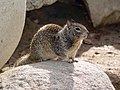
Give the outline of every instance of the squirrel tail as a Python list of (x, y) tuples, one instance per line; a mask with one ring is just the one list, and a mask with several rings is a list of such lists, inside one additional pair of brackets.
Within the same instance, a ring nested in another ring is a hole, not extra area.
[(20, 58), (14, 63), (13, 67), (15, 67), (25, 64), (29, 63), (30, 59), (29, 61), (30, 57), (30, 54), (27, 54), (25, 55)]

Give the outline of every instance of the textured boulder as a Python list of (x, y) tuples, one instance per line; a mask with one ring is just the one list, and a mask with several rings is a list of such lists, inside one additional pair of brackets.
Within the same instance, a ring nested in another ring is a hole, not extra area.
[(0, 79), (0, 88), (4, 90), (115, 90), (108, 77), (105, 73), (97, 68), (96, 67), (96, 66), (87, 62), (81, 61), (80, 61), (77, 63), (72, 63), (70, 64), (66, 62), (54, 61), (45, 61), (47, 62), (42, 62), (34, 64), (27, 65), (21, 66), (11, 70), (5, 72), (1, 74)]
[(0, 68), (6, 63), (14, 51), (18, 44), (18, 43), (20, 40), (22, 33), (25, 20), (26, 4), (26, 0), (0, 0)]
[(52, 4), (56, 2), (58, 0), (27, 0), (27, 11), (28, 11), (41, 8), (43, 6), (51, 5)]
[(96, 0), (98, 1), (94, 0), (84, 0), (87, 7), (89, 11), (90, 16), (94, 26), (102, 25), (115, 23), (120, 22), (120, 0)]

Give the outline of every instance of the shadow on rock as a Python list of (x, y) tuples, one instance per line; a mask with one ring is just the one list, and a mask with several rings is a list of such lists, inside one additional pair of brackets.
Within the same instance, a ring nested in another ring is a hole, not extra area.
[[(74, 81), (72, 75), (73, 72), (74, 74), (74, 65), (72, 64), (66, 63), (68, 62), (54, 61), (50, 61), (49, 63), (45, 63), (48, 61), (42, 62), (43, 63), (42, 65), (38, 65), (34, 66), (36, 65), (30, 65), (34, 67), (32, 68), (47, 70), (48, 72), (48, 76), (44, 76), (46, 77), (42, 79), (47, 79), (48, 81), (47, 80), (47, 85), (49, 85), (48, 88), (48, 90), (73, 90), (74, 85)], [(50, 66), (51, 65), (53, 66)]]

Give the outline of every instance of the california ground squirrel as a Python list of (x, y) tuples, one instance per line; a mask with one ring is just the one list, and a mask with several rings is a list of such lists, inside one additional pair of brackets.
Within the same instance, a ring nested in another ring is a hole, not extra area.
[(61, 26), (54, 24), (48, 24), (40, 28), (34, 36), (31, 42), (30, 47), (30, 53), (24, 56), (18, 60), (16, 62), (14, 66), (18, 66), (22, 64), (29, 63), (33, 61), (37, 61), (50, 60), (55, 60), (59, 59), (66, 60), (69, 62), (74, 62), (75, 60), (74, 61), (77, 52), (81, 45), (83, 40), (86, 38), (87, 38), (88, 32), (86, 28), (86, 27), (81, 24), (71, 21), (67, 21), (66, 25), (62, 28)]

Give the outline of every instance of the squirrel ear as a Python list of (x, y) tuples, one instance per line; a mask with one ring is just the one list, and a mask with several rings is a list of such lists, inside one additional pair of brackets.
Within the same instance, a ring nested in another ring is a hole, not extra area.
[(72, 22), (75, 22), (75, 20), (73, 19), (69, 20)]
[(67, 25), (70, 26), (72, 24), (71, 21), (67, 20)]

